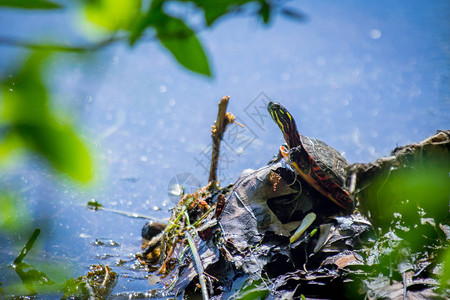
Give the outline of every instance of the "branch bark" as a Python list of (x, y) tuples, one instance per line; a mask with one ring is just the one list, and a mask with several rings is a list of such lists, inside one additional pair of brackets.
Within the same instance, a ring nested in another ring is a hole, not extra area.
[(211, 134), (213, 141), (213, 145), (211, 161), (210, 167), (209, 180), (212, 184), (212, 187), (215, 187), (217, 182), (217, 171), (218, 163), (220, 148), (220, 144), (227, 125), (234, 122), (235, 118), (231, 113), (226, 113), (228, 102), (230, 98), (229, 96), (224, 96), (220, 101), (218, 105), (219, 107), (217, 118), (212, 127)]

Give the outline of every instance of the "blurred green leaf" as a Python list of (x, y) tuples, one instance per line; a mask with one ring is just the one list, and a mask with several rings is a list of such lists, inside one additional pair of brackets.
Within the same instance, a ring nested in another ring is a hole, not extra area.
[(16, 74), (11, 75), (2, 85), (3, 91), (3, 100), (1, 113), (1, 117), (13, 125), (20, 124), (38, 124), (47, 122), (50, 117), (50, 113), (48, 107), (48, 98), (46, 89), (41, 79), (41, 67), (45, 58), (49, 55), (42, 52), (35, 52), (26, 62), (21, 70)]
[(24, 140), (29, 148), (45, 156), (53, 165), (57, 169), (82, 182), (86, 182), (92, 177), (91, 162), (89, 154), (85, 146), (77, 136), (71, 127), (65, 125), (61, 125), (53, 121), (44, 126), (34, 125), (20, 125), (16, 127), (17, 131)]
[[(159, 0), (157, 1), (152, 1), (150, 8), (147, 13), (140, 16), (135, 23), (131, 31), (129, 39), (130, 45), (133, 45), (140, 39), (147, 28), (152, 28), (156, 30), (157, 37), (161, 42), (172, 54), (178, 62), (186, 68), (190, 70), (211, 77), (211, 73), (207, 57), (200, 42), (196, 36), (195, 32), (187, 26), (183, 20), (167, 15), (163, 9), (164, 3), (169, 1)], [(234, 11), (238, 11), (242, 9), (247, 5), (254, 2), (259, 8), (258, 12), (265, 23), (269, 23), (273, 8), (269, 1), (263, 0), (220, 0), (216, 1), (206, 0), (179, 0), (179, 2), (191, 2), (204, 12), (205, 21), (207, 26), (211, 26), (218, 19)]]
[(441, 289), (445, 290), (450, 288), (450, 248), (449, 248), (445, 250), (442, 261), (443, 263), (443, 272), (440, 281)]
[(27, 210), (22, 207), (17, 199), (11, 194), (3, 191), (0, 195), (0, 230), (5, 231), (16, 232), (22, 228), (27, 225), (27, 220), (30, 220), (29, 215)]
[(130, 34), (129, 41), (130, 45), (132, 46), (140, 39), (144, 32), (149, 26), (153, 27), (157, 27), (162, 25), (162, 23), (164, 16), (162, 11), (162, 7), (158, 6), (152, 6), (147, 13), (140, 16), (136, 22), (135, 22)]
[(188, 69), (194, 72), (208, 76), (211, 76), (210, 68), (207, 57), (200, 42), (193, 31), (180, 19), (164, 14), (162, 14), (161, 24), (156, 29), (158, 38), (161, 42), (172, 54), (179, 63)]
[(204, 11), (205, 19), (207, 26), (211, 26), (215, 21), (224, 16), (233, 12), (243, 10), (245, 6), (251, 3), (257, 3), (260, 7), (258, 14), (263, 18), (264, 23), (268, 23), (270, 19), (271, 14), (273, 10), (270, 2), (265, 0), (220, 0), (216, 1), (206, 0), (186, 0), (189, 2), (193, 2), (200, 8)]
[(13, 262), (15, 271), (22, 281), (25, 288), (32, 294), (36, 294), (35, 285), (49, 285), (53, 284), (46, 274), (33, 268), (30, 268), (27, 264), (23, 263), (23, 260), (32, 249), (40, 233), (40, 229), (36, 228), (19, 254)]
[(208, 0), (186, 0), (186, 2), (192, 2), (198, 7), (204, 11), (204, 15), (207, 26), (210, 26), (216, 21), (220, 18), (228, 14), (233, 11), (238, 10), (245, 5), (254, 2), (260, 2), (260, 0), (218, 0), (214, 1)]
[(93, 1), (88, 1), (85, 10), (88, 20), (102, 27), (112, 31), (120, 29), (129, 29), (130, 25), (134, 22), (141, 6), (141, 0), (118, 0), (114, 1), (106, 0), (95, 0)]
[(264, 23), (266, 24), (270, 21), (271, 9), (271, 8), (268, 2), (264, 1), (261, 3), (260, 14), (262, 17)]
[[(411, 228), (406, 234), (411, 236), (409, 238), (420, 248), (421, 244), (415, 239), (422, 239), (422, 234), (417, 234), (415, 230), (424, 229), (422, 218), (430, 218), (434, 219), (436, 224), (448, 220), (449, 212), (448, 208), (450, 191), (449, 164), (444, 158), (434, 158), (430, 153), (420, 158), (419, 164), (411, 162), (411, 166), (393, 169), (389, 169), (374, 176), (369, 187), (368, 186), (360, 197), (361, 209), (370, 213), (373, 225), (385, 232), (400, 226)], [(394, 216), (399, 215), (398, 219)]]
[(23, 146), (23, 144), (19, 137), (13, 132), (7, 132), (6, 136), (2, 139), (0, 139), (0, 166), (1, 166), (5, 163), (9, 162), (10, 157), (12, 154), (16, 154), (17, 152), (16, 150), (22, 146)]
[(210, 26), (218, 19), (228, 13), (228, 12), (234, 1), (207, 1), (209, 0), (203, 1), (195, 1), (203, 8), (204, 12), (205, 20), (207, 25)]
[(26, 263), (23, 262), (15, 266), (14, 271), (15, 269), (18, 278), (11, 278), (4, 286), (5, 299), (27, 299), (29, 298), (14, 297), (14, 295), (28, 295), (31, 293), (36, 294), (38, 299), (55, 299), (59, 294), (59, 300), (63, 292), (65, 283), (70, 277), (75, 276), (75, 271), (70, 270), (71, 266), (63, 260), (68, 258), (60, 257), (52, 257), (42, 258), (42, 254), (36, 245), (35, 245), (29, 257), (25, 258)]
[(84, 182), (88, 181), (92, 176), (92, 163), (87, 148), (77, 136), (73, 128), (57, 119), (49, 109), (49, 98), (44, 84), (41, 78), (41, 71), (48, 54), (41, 52), (35, 52), (27, 61), (22, 69), (2, 83), (3, 93), (3, 100), (1, 104), (1, 117), (10, 124), (10, 131), (21, 139), (24, 145), (30, 149), (44, 156), (55, 168), (77, 180)]
[(438, 221), (446, 219), (448, 215), (448, 198), (450, 194), (450, 179), (448, 175), (449, 170), (446, 166), (446, 162), (428, 162), (427, 167), (405, 168), (391, 171), (389, 178), (380, 184), (377, 193), (377, 197), (386, 204), (380, 207), (384, 209), (380, 212), (385, 214), (386, 219), (392, 218), (392, 212), (400, 212), (403, 216), (403, 221), (408, 222), (407, 226), (411, 226), (418, 218), (418, 212), (417, 207), (423, 208), (427, 217), (436, 218)]
[(186, 68), (197, 73), (211, 77), (211, 73), (207, 57), (200, 42), (193, 31), (182, 20), (168, 15), (163, 12), (161, 5), (153, 5), (149, 11), (138, 20), (130, 36), (130, 44), (133, 45), (140, 38), (147, 27), (153, 27), (156, 31), (157, 37), (164, 47), (168, 49), (179, 63)]
[(135, 44), (141, 37), (149, 25), (149, 21), (147, 17), (147, 15), (142, 15), (138, 17), (136, 22), (135, 23), (135, 24), (131, 30), (129, 37), (129, 44), (130, 46), (134, 46)]
[(50, 1), (42, 0), (0, 0), (0, 6), (19, 8), (26, 9), (57, 9), (62, 7), (61, 5)]

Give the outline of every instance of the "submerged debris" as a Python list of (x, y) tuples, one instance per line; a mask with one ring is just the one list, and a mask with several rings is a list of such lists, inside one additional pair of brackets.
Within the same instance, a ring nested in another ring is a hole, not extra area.
[(90, 299), (94, 300), (99, 299), (106, 299), (111, 292), (112, 288), (115, 286), (117, 278), (117, 274), (110, 269), (108, 265), (92, 265), (87, 274), (74, 279), (67, 281), (65, 285), (65, 292), (62, 299)]

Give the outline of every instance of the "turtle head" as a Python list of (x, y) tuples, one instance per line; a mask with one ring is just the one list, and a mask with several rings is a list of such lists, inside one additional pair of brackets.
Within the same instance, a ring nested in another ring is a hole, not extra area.
[(282, 132), (285, 140), (289, 148), (297, 147), (297, 146), (301, 145), (300, 138), (296, 125), (295, 120), (285, 107), (280, 104), (276, 102), (269, 102), (267, 109), (275, 123), (276, 123)]

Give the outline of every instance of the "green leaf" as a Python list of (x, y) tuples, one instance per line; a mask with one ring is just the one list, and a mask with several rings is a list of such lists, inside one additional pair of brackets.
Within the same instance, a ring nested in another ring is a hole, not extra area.
[(23, 206), (14, 194), (3, 190), (0, 194), (0, 229), (4, 232), (11, 232), (9, 233), (17, 232), (26, 227), (31, 219), (28, 212), (27, 208)]
[(164, 16), (158, 24), (156, 28), (158, 38), (161, 42), (172, 54), (178, 62), (186, 68), (194, 72), (208, 76), (211, 76), (210, 68), (207, 57), (200, 42), (193, 31), (180, 19), (164, 14), (162, 15)]
[(233, 298), (237, 300), (245, 300), (262, 299), (266, 299), (269, 294), (270, 291), (268, 290), (267, 286), (263, 281), (262, 279), (254, 281), (246, 282), (246, 286), (243, 287), (233, 295)]
[(0, 0), (0, 6), (17, 8), (26, 9), (58, 9), (62, 7), (60, 4), (54, 3), (50, 1), (42, 0)]
[(443, 267), (442, 273), (440, 281), (441, 289), (444, 290), (449, 289), (450, 287), (450, 248), (449, 248), (444, 251), (442, 259)]
[[(196, 6), (204, 11), (204, 15), (207, 26), (211, 26), (215, 21), (221, 17), (226, 15), (231, 12), (234, 8), (238, 10), (243, 6), (247, 4), (255, 1), (255, 0), (213, 0), (215, 1), (207, 0), (180, 0), (186, 2), (193, 2)], [(261, 0), (256, 0), (257, 2)]]
[(52, 165), (58, 170), (65, 173), (75, 179), (81, 182), (86, 182), (90, 180), (92, 176), (92, 168), (89, 154), (85, 146), (72, 129), (66, 125), (61, 125), (54, 121), (42, 126), (37, 124), (27, 125), (19, 125), (15, 128), (19, 134), (24, 140), (29, 148), (42, 155), (49, 160)]
[[(9, 128), (6, 131), (5, 137), (0, 140), (0, 167), (2, 167), (6, 164), (11, 162), (11, 157), (15, 154), (17, 154), (17, 150), (23, 146), (23, 144), (20, 138)], [(5, 130), (6, 129), (4, 127), (3, 130)], [(1, 220), (0, 223), (1, 225)]]
[(265, 1), (261, 3), (260, 14), (262, 17), (264, 23), (267, 24), (270, 20), (271, 6), (270, 8), (270, 4)]
[(155, 9), (151, 9), (144, 15), (142, 15), (138, 18), (133, 27), (130, 34), (130, 41), (129, 39), (130, 46), (132, 46), (137, 42), (144, 32), (149, 26), (157, 27), (159, 23), (161, 23), (164, 18), (164, 16), (160, 8), (153, 8)]
[(3, 93), (3, 100), (0, 104), (0, 115), (9, 126), (10, 134), (13, 138), (10, 145), (6, 144), (4, 151), (16, 145), (23, 144), (28, 148), (42, 155), (58, 170), (81, 182), (87, 182), (92, 176), (92, 163), (87, 148), (76, 135), (74, 129), (57, 118), (49, 108), (49, 97), (41, 77), (41, 71), (48, 54), (36, 51), (27, 61), (21, 70), (2, 83)]
[(255, 0), (218, 0), (214, 1), (208, 0), (192, 0), (192, 2), (196, 4), (199, 8), (201, 8), (204, 12), (205, 19), (207, 26), (211, 26), (215, 21), (231, 12), (234, 9), (239, 10), (243, 6)]
[(120, 29), (129, 29), (130, 26), (136, 18), (141, 6), (141, 0), (118, 0), (114, 1), (108, 0), (98, 0), (92, 1), (92, 0), (86, 3), (85, 14), (90, 21), (108, 30), (113, 31)]
[(43, 120), (47, 120), (50, 116), (48, 105), (48, 98), (45, 86), (42, 82), (40, 73), (43, 62), (49, 55), (43, 52), (39, 52), (32, 55), (26, 62), (21, 70), (3, 82), (3, 101), (1, 109), (1, 117), (13, 124), (26, 123), (39, 123)]
[(149, 23), (147, 19), (146, 20), (146, 15), (140, 15), (132, 28), (129, 37), (129, 44), (130, 46), (134, 46), (135, 44), (139, 39), (142, 35), (145, 30), (149, 25)]
[(229, 8), (232, 4), (232, 2), (228, 1), (212, 1), (206, 0), (203, 7), (204, 11), (205, 19), (207, 25), (210, 26), (218, 19), (228, 13)]

